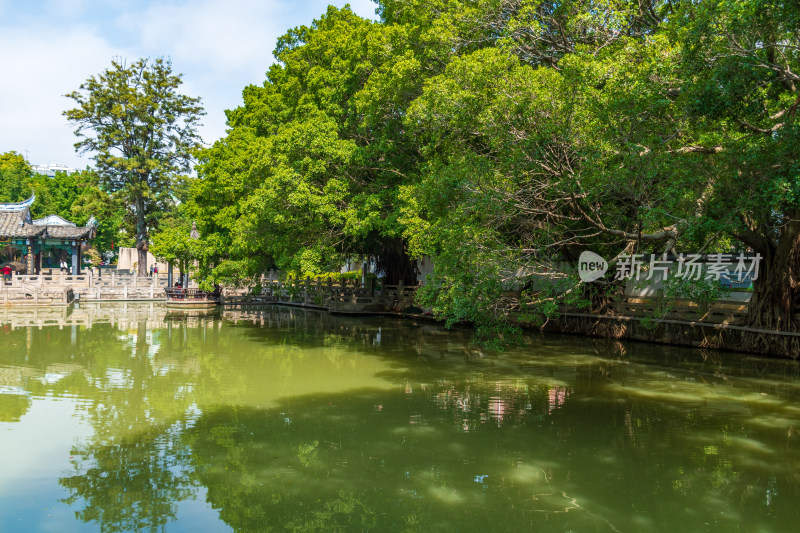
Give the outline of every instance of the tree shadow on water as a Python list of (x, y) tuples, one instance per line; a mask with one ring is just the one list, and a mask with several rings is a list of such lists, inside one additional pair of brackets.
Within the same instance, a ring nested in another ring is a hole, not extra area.
[[(237, 531), (291, 530), (295, 531), (428, 530), (465, 531), (492, 530), (525, 531), (548, 524), (545, 531), (592, 524), (596, 531), (612, 531), (605, 523), (580, 511), (580, 504), (554, 483), (547, 472), (559, 466), (556, 458), (537, 454), (535, 449), (553, 449), (549, 436), (537, 438), (519, 415), (505, 424), (486, 419), (485, 409), (465, 410), (459, 416), (449, 409), (430, 405), (429, 398), (404, 396), (384, 391), (361, 390), (356, 393), (320, 395), (287, 400), (278, 408), (265, 410), (225, 407), (204, 413), (183, 437), (193, 450), (192, 459), (198, 481), (208, 488), (207, 499), (225, 522)], [(473, 429), (464, 431), (464, 418), (470, 419)]]
[[(730, 406), (741, 390), (718, 372), (719, 363), (702, 361), (684, 370), (644, 364), (640, 355), (597, 353), (580, 343), (543, 339), (544, 354), (487, 354), (470, 346), (469, 337), (433, 326), (371, 319), (313, 318), (305, 325), (258, 311), (236, 328), (169, 328), (162, 335), (165, 352), (150, 359), (143, 329), (129, 348), (117, 351), (137, 355), (121, 359), (131, 381), (121, 388), (103, 388), (89, 412), (98, 430), (112, 433), (75, 448), (75, 472), (61, 479), (81, 520), (97, 522), (103, 531), (164, 530), (176, 516), (177, 504), (205, 486), (207, 503), (236, 531), (363, 531), (368, 530), (507, 531), (688, 531), (702, 529), (724, 531), (736, 525), (733, 516), (753, 529), (767, 525), (773, 512), (784, 525), (797, 518), (790, 504), (800, 491), (790, 483), (792, 454), (777, 464), (769, 458), (795, 441), (779, 434), (743, 435), (741, 412), (761, 405), (746, 397)], [(779, 415), (791, 429), (793, 411), (777, 397), (760, 407), (762, 423), (773, 425)], [(706, 409), (712, 398), (727, 409)], [(751, 514), (733, 513), (745, 501)]]

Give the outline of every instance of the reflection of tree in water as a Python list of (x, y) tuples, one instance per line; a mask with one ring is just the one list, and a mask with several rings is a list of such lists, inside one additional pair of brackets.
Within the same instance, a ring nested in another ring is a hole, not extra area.
[(146, 322), (142, 320), (126, 356), (96, 373), (91, 381), (93, 401), (86, 407), (89, 421), (95, 427), (95, 435), (89, 443), (77, 446), (72, 450), (74, 474), (62, 477), (59, 482), (71, 492), (64, 502), (83, 506), (75, 515), (84, 522), (97, 522), (103, 532), (128, 531), (158, 531), (174, 518), (178, 502), (193, 496), (196, 486), (188, 460), (191, 450), (177, 438), (185, 429), (186, 423), (181, 421), (191, 401), (177, 390), (186, 384), (185, 378), (178, 380), (169, 375), (159, 375), (154, 371)]
[(159, 531), (174, 518), (178, 502), (193, 496), (196, 485), (189, 464), (190, 449), (182, 445), (177, 436), (184, 428), (177, 425), (167, 429), (136, 437), (130, 436), (113, 443), (92, 443), (77, 447), (72, 452), (76, 458), (73, 462), (76, 474), (60, 478), (59, 483), (70, 491), (70, 496), (63, 501), (70, 504), (81, 502), (82, 509), (76, 512), (76, 517), (85, 522), (97, 522), (102, 532), (135, 531)]
[[(691, 507), (696, 513), (682, 517), (686, 530), (702, 528), (701, 504), (721, 531), (739, 521), (755, 530), (769, 514), (781, 525), (800, 519), (796, 406), (798, 366), (772, 360), (750, 360), (739, 366), (709, 354), (632, 343), (613, 348), (605, 341), (543, 336), (534, 349), (493, 357), (469, 347), (469, 334), (442, 331), (437, 325), (379, 319), (351, 319), (271, 307), (247, 313), (248, 321), (234, 325), (227, 310), (225, 328), (171, 319), (157, 332), (142, 324), (124, 334), (105, 325), (75, 332), (51, 329), (9, 332), (9, 350), (0, 356), (0, 363), (33, 369), (23, 388), (31, 395), (68, 395), (86, 400), (83, 411), (97, 432), (91, 441), (74, 448), (75, 470), (61, 479), (80, 520), (97, 522), (103, 531), (163, 529), (175, 516), (177, 501), (190, 497), (197, 486), (206, 485), (208, 501), (227, 524), (240, 531), (297, 530), (537, 530), (546, 521), (550, 530), (608, 530), (608, 519), (622, 530), (654, 529)], [(362, 381), (345, 382), (330, 393), (301, 395), (294, 386), (284, 396), (262, 395), (265, 377), (282, 372), (308, 381), (308, 370), (321, 359), (327, 372), (349, 372), (377, 359), (381, 382), (395, 387), (354, 390)], [(13, 419), (27, 408), (14, 393), (0, 398), (0, 415)], [(739, 518), (719, 518), (734, 508), (743, 510)], [(40, 379), (56, 370), (63, 376), (57, 382)], [(656, 522), (634, 522), (627, 512)]]
[(313, 310), (280, 306), (258, 307), (244, 307), (225, 309), (222, 317), (229, 322), (258, 326), (245, 331), (246, 334), (257, 336), (291, 333), (292, 343), (300, 347), (318, 346), (321, 338), (324, 346), (338, 346), (385, 354), (395, 353), (408, 354), (414, 351), (427, 357), (438, 357), (447, 353), (465, 355), (477, 353), (470, 345), (471, 333), (467, 330), (444, 330), (439, 324), (428, 321), (418, 321), (376, 317), (361, 317), (357, 319)]
[(21, 418), (28, 410), (31, 404), (30, 398), (25, 394), (7, 394), (0, 390), (0, 422), (18, 422)]
[[(294, 422), (283, 412), (270, 412), (248, 409), (224, 409), (202, 417), (182, 438), (194, 450), (191, 458), (199, 482), (207, 487), (207, 500), (219, 513), (220, 518), (237, 531), (256, 532), (277, 530), (310, 531), (371, 530), (376, 525), (376, 513), (363, 502), (353, 487), (337, 486), (331, 479), (325, 463), (326, 453), (320, 457), (319, 442), (285, 438), (284, 430)], [(328, 449), (330, 442), (321, 445)]]
[[(404, 530), (525, 530), (535, 526), (542, 511), (563, 526), (586, 524), (586, 516), (568, 515), (565, 511), (575, 508), (574, 500), (550, 485), (543, 467), (536, 464), (536, 445), (547, 446), (547, 439), (536, 435), (536, 416), (548, 411), (547, 389), (534, 391), (535, 409), (524, 409), (531, 401), (530, 391), (517, 383), (473, 380), (468, 383), (441, 382), (404, 394), (370, 391), (292, 399), (280, 408), (270, 410), (222, 408), (204, 413), (186, 435), (199, 481), (208, 488), (208, 501), (235, 531)], [(510, 410), (500, 424), (489, 416), (493, 397), (501, 397)], [(461, 417), (466, 416), (477, 425), (469, 434), (462, 433)], [(459, 399), (469, 397), (472, 403), (466, 415), (458, 405)], [(551, 469), (557, 460), (545, 463)], [(460, 409), (458, 420), (452, 413)]]

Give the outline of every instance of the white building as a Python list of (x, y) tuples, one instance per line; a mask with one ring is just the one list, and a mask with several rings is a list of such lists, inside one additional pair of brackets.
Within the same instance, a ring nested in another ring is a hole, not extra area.
[(76, 172), (76, 169), (70, 167), (64, 164), (58, 163), (49, 163), (46, 165), (31, 165), (31, 168), (34, 173), (45, 175), (51, 178), (55, 178), (56, 172), (64, 172), (68, 174), (71, 173)]

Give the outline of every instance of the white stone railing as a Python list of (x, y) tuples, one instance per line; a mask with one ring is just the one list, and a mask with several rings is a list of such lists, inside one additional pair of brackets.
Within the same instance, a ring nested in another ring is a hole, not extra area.
[(78, 275), (66, 274), (53, 269), (52, 273), (46, 271), (42, 274), (30, 275), (13, 274), (9, 281), (4, 280), (2, 286), (10, 288), (70, 287), (75, 289), (84, 288), (107, 287), (124, 288), (122, 287), (163, 289), (167, 286), (167, 274), (161, 274), (151, 277), (141, 277), (127, 273), (123, 274), (113, 271), (100, 274), (90, 271)]

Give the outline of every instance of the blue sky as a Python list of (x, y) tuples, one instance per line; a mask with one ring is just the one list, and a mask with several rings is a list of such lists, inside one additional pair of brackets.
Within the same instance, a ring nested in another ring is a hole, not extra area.
[(13, 150), (26, 155), (32, 164), (63, 163), (77, 169), (92, 164), (88, 155), (79, 156), (74, 151), (75, 136), (61, 113), (74, 103), (62, 95), (77, 89), (86, 78), (99, 73), (109, 66), (112, 58), (122, 58), (131, 62), (141, 57), (169, 57), (174, 71), (183, 75), (182, 93), (201, 97), (207, 113), (200, 133), (209, 145), (225, 134), (225, 110), (240, 105), (242, 90), (247, 84), (262, 84), (268, 67), (274, 60), (272, 54), (277, 38), (289, 28), (309, 23), (323, 13), (329, 4), (341, 7), (347, 3), (361, 16), (375, 18), (376, 5), (370, 0), (173, 0), (151, 1), (115, 0), (0, 0), (0, 153)]

